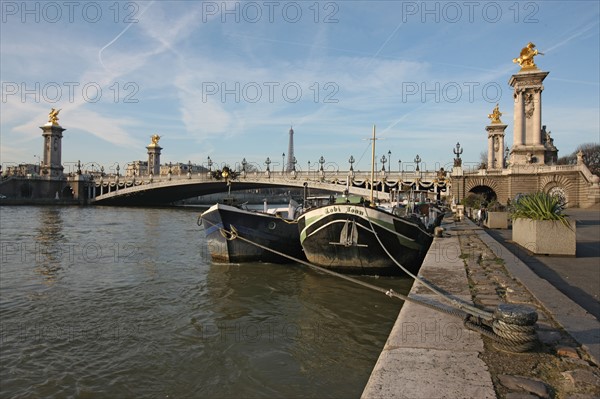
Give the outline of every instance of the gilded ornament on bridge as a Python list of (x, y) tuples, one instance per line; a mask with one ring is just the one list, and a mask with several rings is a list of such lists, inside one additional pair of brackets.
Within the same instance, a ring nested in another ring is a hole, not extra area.
[(157, 134), (155, 134), (151, 136), (151, 145), (154, 146), (158, 146), (158, 143), (161, 137)]
[(499, 110), (499, 104), (496, 104), (496, 106), (493, 110), (491, 114), (488, 114), (488, 118), (490, 119), (492, 124), (502, 124), (502, 122), (499, 118), (503, 115), (502, 114)]
[(51, 110), (48, 116), (49, 117), (48, 122), (53, 125), (58, 125), (58, 115), (61, 110), (61, 109), (56, 110), (55, 108), (51, 108)]
[(544, 54), (537, 51), (535, 44), (529, 42), (526, 47), (522, 49), (518, 58), (513, 59), (513, 63), (517, 63), (521, 66), (522, 70), (537, 69), (537, 67), (534, 61), (534, 57), (538, 55), (542, 55)]

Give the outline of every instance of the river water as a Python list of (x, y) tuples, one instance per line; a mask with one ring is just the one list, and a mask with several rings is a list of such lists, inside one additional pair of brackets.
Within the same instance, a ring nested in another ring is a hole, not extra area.
[[(237, 265), (211, 264), (203, 230), (196, 225), (197, 211), (181, 208), (33, 207), (0, 206), (0, 397), (170, 397), (242, 398), (249, 397), (320, 397), (343, 398), (359, 397), (400, 309), (400, 301), (298, 265), (249, 264)], [(371, 282), (406, 294), (412, 284), (408, 279), (361, 277)]]

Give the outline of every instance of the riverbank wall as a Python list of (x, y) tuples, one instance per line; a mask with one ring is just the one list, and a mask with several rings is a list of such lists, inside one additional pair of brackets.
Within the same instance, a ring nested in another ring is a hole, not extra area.
[[(405, 302), (362, 394), (362, 398), (434, 398), (438, 397), (457, 398), (496, 398), (491, 376), (486, 365), (479, 356), (484, 349), (482, 338), (479, 334), (465, 328), (461, 320), (453, 316), (410, 302)], [(472, 304), (472, 300), (458, 237), (452, 229), (450, 220), (446, 220), (443, 226), (447, 229), (443, 237), (435, 237), (421, 267), (419, 275), (427, 281), (431, 281), (454, 299)], [(440, 297), (429, 290), (421, 282), (415, 282), (410, 292), (409, 297), (437, 304), (444, 304)]]

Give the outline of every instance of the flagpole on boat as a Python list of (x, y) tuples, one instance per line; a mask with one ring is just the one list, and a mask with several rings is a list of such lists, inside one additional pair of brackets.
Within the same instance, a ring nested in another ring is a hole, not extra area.
[(371, 176), (371, 187), (370, 198), (371, 206), (374, 206), (374, 196), (373, 189), (374, 183), (375, 151), (376, 131), (376, 127), (374, 123), (373, 127), (372, 148), (372, 155)]

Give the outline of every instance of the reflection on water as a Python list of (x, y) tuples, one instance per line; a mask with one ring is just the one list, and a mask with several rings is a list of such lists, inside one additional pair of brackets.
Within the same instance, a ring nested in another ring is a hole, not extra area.
[[(401, 306), (399, 301), (297, 265), (250, 264), (238, 265), (210, 264), (203, 232), (196, 224), (197, 213), (188, 210), (75, 207), (64, 208), (0, 207), (2, 248), (0, 274), (0, 397), (53, 397), (76, 396), (135, 397), (359, 397)], [(407, 293), (411, 282), (401, 279), (381, 279), (375, 283)]]
[[(34, 246), (34, 257), (36, 264), (35, 271), (43, 276), (45, 284), (50, 284), (54, 283), (58, 272), (62, 269), (61, 264), (65, 256), (69, 259), (68, 247), (64, 246), (64, 236), (62, 233), (63, 223), (60, 210), (56, 208), (41, 208), (37, 218), (39, 224), (37, 228), (36, 242)], [(67, 253), (63, 253), (66, 248)]]

